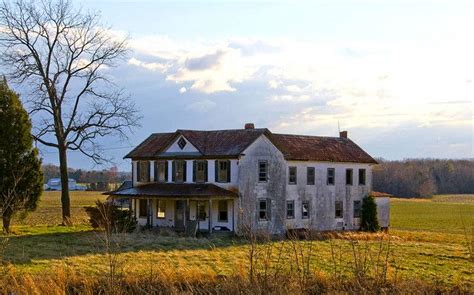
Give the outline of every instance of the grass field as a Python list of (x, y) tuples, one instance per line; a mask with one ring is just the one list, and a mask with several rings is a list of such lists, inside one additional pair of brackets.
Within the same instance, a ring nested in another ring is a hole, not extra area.
[(431, 199), (391, 199), (391, 228), (398, 229), (413, 231), (429, 231), (447, 233), (462, 233), (474, 225), (474, 195), (442, 195), (435, 196)]
[[(430, 282), (434, 281), (449, 284), (465, 283), (474, 284), (473, 262), (469, 258), (466, 242), (473, 237), (474, 223), (474, 196), (437, 196), (427, 200), (391, 199), (390, 264), (401, 277), (416, 277)], [(60, 207), (60, 192), (46, 192), (43, 196), (38, 210), (23, 220), (15, 220), (13, 230), (4, 253), (4, 260), (11, 262), (17, 272), (38, 273), (57, 267), (66, 267), (71, 270), (87, 273), (99, 273), (104, 271), (106, 257), (100, 233), (92, 231), (86, 221), (87, 217), (82, 208), (93, 204), (96, 199), (105, 199), (101, 194), (90, 192), (72, 192), (72, 211), (75, 223), (74, 227), (62, 227), (57, 225), (61, 222)], [(168, 238), (151, 233), (136, 233), (120, 235), (118, 249), (120, 260), (127, 272), (138, 273), (146, 272), (153, 268), (200, 272), (216, 275), (227, 275), (246, 268), (248, 261), (248, 246), (243, 240), (236, 238), (204, 238), (196, 239), (172, 236)], [(314, 267), (324, 273), (331, 273), (333, 263), (330, 252), (334, 250), (334, 240), (339, 243), (341, 239), (329, 240), (314, 241), (311, 263)], [(375, 251), (379, 245), (376, 237), (367, 242), (363, 241), (368, 235), (360, 235), (360, 245), (368, 245), (371, 251)], [(341, 259), (351, 264), (351, 251), (349, 243), (340, 243), (341, 251), (346, 255)], [(290, 247), (289, 242), (273, 242), (276, 247)], [(465, 232), (466, 228), (469, 232), (466, 240)]]

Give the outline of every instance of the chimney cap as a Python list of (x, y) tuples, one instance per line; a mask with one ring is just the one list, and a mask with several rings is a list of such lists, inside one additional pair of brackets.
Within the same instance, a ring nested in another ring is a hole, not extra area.
[(340, 131), (340, 135), (339, 133), (340, 138), (346, 138), (347, 140), (348, 136), (348, 131)]
[(255, 127), (254, 123), (246, 123), (244, 127), (244, 129), (255, 129)]

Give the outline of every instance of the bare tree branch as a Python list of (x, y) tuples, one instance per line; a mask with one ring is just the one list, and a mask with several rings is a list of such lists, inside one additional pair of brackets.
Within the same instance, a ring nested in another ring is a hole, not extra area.
[[(96, 163), (100, 163), (107, 160), (97, 142), (98, 138), (115, 134), (124, 139), (138, 124), (140, 117), (136, 106), (124, 92), (112, 82), (107, 70), (117, 65), (118, 61), (124, 59), (128, 51), (126, 38), (120, 38), (113, 34), (109, 28), (100, 24), (100, 15), (74, 9), (70, 0), (16, 0), (12, 2), (3, 1), (0, 5), (0, 59), (9, 71), (9, 77), (29, 90), (30, 95), (27, 100), (27, 107), (36, 127), (34, 137), (39, 142), (47, 146), (58, 148), (62, 169), (67, 175), (67, 150), (78, 150)], [(68, 180), (65, 174), (61, 180)]]

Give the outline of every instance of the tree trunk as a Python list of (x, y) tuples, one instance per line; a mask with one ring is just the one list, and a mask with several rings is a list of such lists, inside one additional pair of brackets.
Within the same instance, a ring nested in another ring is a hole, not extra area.
[(10, 228), (11, 214), (7, 212), (4, 212), (2, 216), (3, 227), (3, 231), (5, 234), (9, 234), (10, 232)]
[(68, 225), (66, 226), (72, 225), (71, 219), (70, 208), (70, 199), (69, 195), (68, 176), (67, 155), (67, 151), (63, 144), (59, 144), (59, 149), (58, 147), (59, 153), (60, 170), (61, 186), (61, 193), (62, 215), (63, 220), (62, 225)]

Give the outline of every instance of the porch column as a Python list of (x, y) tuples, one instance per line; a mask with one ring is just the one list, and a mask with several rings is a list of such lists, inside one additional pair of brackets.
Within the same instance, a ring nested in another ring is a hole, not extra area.
[(232, 199), (232, 230), (235, 234), (235, 199)]
[(185, 208), (184, 206), (183, 219), (183, 220), (185, 232), (186, 232), (187, 228), (187, 218), (188, 204), (189, 200), (187, 198), (186, 201), (184, 204)]
[(132, 211), (133, 210), (132, 205), (132, 200), (134, 199), (130, 198), (129, 199), (129, 210)]
[(138, 214), (137, 205), (138, 199), (134, 199), (134, 207), (133, 211), (134, 209), (134, 214), (135, 218), (139, 219), (138, 218)]
[(173, 161), (171, 160), (167, 160), (168, 166), (168, 179), (165, 181), (169, 183), (172, 182), (173, 177), (172, 174), (173, 168), (172, 170)]
[(150, 218), (151, 212), (150, 199), (147, 199), (147, 226), (150, 226), (151, 225), (151, 221)]
[(212, 199), (209, 199), (208, 203), (209, 207), (209, 217), (208, 215), (209, 223), (209, 233), (212, 234)]
[(153, 217), (155, 214), (154, 208), (154, 204), (153, 199), (150, 198), (149, 200), (150, 208), (150, 217), (151, 225), (153, 228), (154, 224), (154, 217)]

